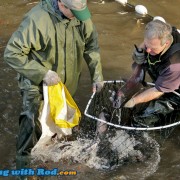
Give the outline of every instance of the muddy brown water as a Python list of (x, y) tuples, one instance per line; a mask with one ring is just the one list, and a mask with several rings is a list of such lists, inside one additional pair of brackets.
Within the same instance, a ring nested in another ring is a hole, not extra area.
[[(148, 20), (142, 19), (131, 9), (127, 8), (112, 0), (99, 1), (95, 0), (89, 0), (89, 8), (92, 13), (92, 18), (98, 31), (101, 51), (104, 79), (109, 80), (128, 78), (131, 72), (131, 55), (133, 48), (133, 44), (139, 44), (142, 40), (142, 35), (145, 24)], [(16, 78), (16, 72), (13, 70), (3, 62), (3, 52), (7, 42), (11, 35), (18, 26), (22, 19), (25, 12), (32, 8), (37, 2), (33, 0), (18, 0), (14, 1), (10, 0), (0, 0), (0, 65), (1, 69), (0, 74), (0, 135), (1, 139), (0, 148), (0, 169), (10, 169), (14, 168), (15, 144), (18, 128), (18, 118), (21, 106), (21, 99), (17, 85)], [(179, 133), (180, 127), (177, 127), (171, 135), (163, 144), (160, 148), (160, 152), (161, 160), (155, 173), (145, 178), (150, 180), (173, 179), (180, 179), (180, 135)], [(149, 1), (136, 0), (128, 2), (135, 5), (140, 4), (145, 5), (148, 10), (148, 13), (153, 16), (162, 16), (166, 21), (180, 29), (180, 20), (179, 22), (180, 13), (179, 8), (180, 4), (180, 0), (173, 1), (165, 0), (161, 1), (153, 0)], [(81, 173), (73, 179), (141, 179), (142, 176), (139, 170), (141, 167), (143, 172), (143, 167), (135, 165), (132, 165), (121, 167), (114, 172), (107, 172), (104, 174), (94, 170), (76, 165), (74, 165), (74, 169), (78, 169)], [(89, 73), (85, 64), (84, 67), (81, 80), (75, 99), (83, 112), (91, 93), (91, 89)], [(67, 178), (72, 180), (72, 177)], [(139, 172), (138, 174), (134, 172)]]

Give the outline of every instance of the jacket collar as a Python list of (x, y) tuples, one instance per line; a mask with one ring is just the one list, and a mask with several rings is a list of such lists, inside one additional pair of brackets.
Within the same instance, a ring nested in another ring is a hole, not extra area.
[(52, 14), (52, 15), (57, 17), (61, 22), (61, 23), (66, 24), (68, 24), (68, 26), (75, 26), (80, 25), (80, 21), (79, 20), (75, 18), (71, 20), (70, 20), (64, 16), (62, 12), (59, 9), (58, 5), (57, 0), (41, 0), (41, 2), (40, 2), (43, 9), (48, 12)]

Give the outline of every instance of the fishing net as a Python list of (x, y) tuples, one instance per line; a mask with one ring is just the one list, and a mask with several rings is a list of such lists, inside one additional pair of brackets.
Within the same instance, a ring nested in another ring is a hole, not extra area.
[[(104, 86), (100, 93), (94, 93), (91, 97), (85, 110), (85, 118), (83, 127), (90, 127), (84, 131), (89, 132), (91, 138), (95, 137), (101, 139), (100, 147), (97, 153), (99, 156), (108, 158), (108, 156), (113, 157), (117, 153), (117, 163), (118, 165), (123, 163), (132, 162), (132, 159), (137, 162), (138, 161), (148, 162), (152, 157), (158, 150), (158, 145), (166, 140), (174, 130), (176, 126), (180, 124), (180, 118), (179, 107), (178, 103), (172, 104), (168, 102), (173, 102), (172, 100), (179, 102), (179, 96), (175, 93), (172, 97), (165, 96), (149, 103), (145, 103), (138, 105), (132, 109), (128, 108), (114, 108), (112, 104), (111, 97), (126, 83), (123, 81), (107, 81)], [(141, 88), (137, 94), (143, 91), (147, 88), (154, 86), (155, 85), (151, 83), (147, 83), (145, 87)], [(116, 138), (113, 140), (110, 138)], [(103, 113), (103, 116), (100, 114)]]
[[(144, 103), (137, 105), (133, 108), (114, 108), (111, 99), (113, 94), (117, 94), (118, 89), (119, 89), (126, 83), (123, 81), (107, 81), (104, 86), (100, 93), (94, 93), (91, 97), (85, 110), (85, 115), (91, 119), (91, 121), (98, 121), (106, 124), (110, 126), (110, 128), (113, 127), (130, 130), (143, 130), (147, 131), (154, 130), (160, 130), (164, 129), (168, 132), (168, 128), (174, 128), (175, 126), (180, 124), (179, 111), (180, 107), (179, 100), (179, 94), (175, 92), (167, 95), (165, 95), (157, 100), (152, 101), (148, 103)], [(145, 87), (141, 88), (136, 94), (141, 92), (150, 87), (152, 87), (155, 85), (152, 83), (147, 83)], [(98, 117), (102, 111), (105, 115), (105, 119)]]
[[(142, 179), (152, 174), (157, 170), (160, 159), (160, 145), (157, 139), (158, 136), (164, 139), (169, 135), (170, 135), (174, 127), (165, 127), (178, 122), (178, 117), (176, 113), (172, 115), (172, 110), (171, 105), (167, 110), (162, 107), (166, 107), (162, 102), (153, 104), (143, 104), (138, 106), (133, 109), (121, 108), (115, 108), (112, 104), (112, 96), (115, 96), (119, 88), (120, 88), (126, 83), (123, 81), (109, 81), (111, 82), (106, 82), (101, 92), (94, 93), (88, 103), (78, 131), (73, 130), (72, 138), (69, 136), (59, 139), (57, 134), (50, 136), (46, 136), (38, 142), (31, 152), (31, 168), (41, 167), (48, 169), (52, 169), (52, 167), (70, 169), (75, 169), (78, 173), (77, 179), (83, 171), (88, 173), (87, 168), (91, 170), (93, 178), (91, 179), (96, 179), (96, 176), (100, 171), (102, 175), (116, 172), (124, 167), (128, 167), (128, 171), (133, 168), (133, 177), (140, 174)], [(151, 110), (153, 106), (156, 106), (157, 115), (160, 109), (168, 112), (166, 118), (162, 122), (162, 114), (152, 120), (148, 117), (150, 123), (144, 123), (141, 112), (148, 114)], [(153, 132), (152, 128), (160, 128), (159, 130), (155, 129)], [(139, 90), (140, 92), (144, 90), (144, 88)], [(141, 117), (140, 120), (136, 117)], [(150, 84), (147, 86), (154, 86)]]
[[(52, 142), (51, 140), (47, 141), (46, 145), (42, 145), (37, 147), (32, 152), (33, 160), (33, 164), (37, 164), (37, 160), (40, 160), (44, 162), (49, 161), (57, 162), (62, 164), (62, 162), (68, 162), (69, 165), (72, 165), (74, 163), (79, 163), (87, 166), (94, 169), (103, 170), (107, 169), (112, 170), (116, 168), (125, 164), (141, 162), (143, 163), (146, 162), (146, 169), (151, 169), (154, 173), (160, 160), (159, 149), (159, 145), (153, 138), (149, 137), (147, 133), (140, 133), (128, 132), (125, 130), (118, 130), (116, 131), (112, 131), (108, 133), (103, 139), (97, 138), (90, 138), (82, 136), (76, 140), (72, 141), (60, 141), (62, 142), (56, 141)], [(145, 149), (144, 144), (147, 144)]]
[[(79, 163), (87, 166), (91, 168), (101, 170), (108, 169), (112, 170), (126, 164), (134, 164), (139, 163), (143, 164), (143, 171), (146, 171), (147, 175), (154, 173), (157, 169), (160, 158), (159, 149), (160, 145), (156, 138), (159, 134), (160, 137), (169, 135), (172, 131), (172, 127), (164, 128), (167, 125), (178, 122), (177, 114), (173, 115), (168, 114), (166, 118), (163, 122), (159, 119), (151, 122), (151, 126), (137, 121), (139, 120), (134, 121), (134, 119), (139, 112), (144, 111), (142, 110), (150, 105), (148, 104), (144, 104), (139, 106), (132, 110), (132, 109), (123, 108), (119, 109), (113, 108), (111, 98), (117, 91), (120, 88), (124, 85), (125, 81), (112, 81), (106, 82), (100, 93), (94, 93), (89, 101), (85, 111), (85, 115), (81, 121), (80, 126), (80, 131), (75, 135), (73, 132), (74, 140), (68, 139), (52, 141), (52, 138), (47, 137), (46, 143), (41, 144), (41, 143), (32, 150), (33, 162), (40, 160), (44, 162), (49, 161), (58, 162)], [(153, 131), (147, 131), (152, 128), (160, 128), (160, 134), (156, 129)], [(161, 122), (164, 125), (159, 126)], [(171, 128), (171, 131), (166, 130)], [(152, 86), (151, 84), (147, 86)], [(162, 133), (163, 131), (167, 133)]]

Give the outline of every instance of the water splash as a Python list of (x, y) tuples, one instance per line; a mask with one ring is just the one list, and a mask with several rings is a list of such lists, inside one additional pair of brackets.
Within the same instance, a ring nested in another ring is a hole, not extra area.
[[(48, 137), (46, 137), (33, 148), (32, 152), (32, 156), (34, 160), (39, 160), (44, 161), (50, 160), (56, 162), (63, 160), (70, 160), (76, 163), (83, 164), (91, 168), (102, 170), (105, 169), (113, 169), (123, 165), (125, 162), (130, 164), (139, 162), (147, 164), (144, 168), (144, 177), (146, 177), (153, 173), (157, 170), (158, 164), (160, 160), (159, 150), (159, 146), (157, 142), (153, 139), (146, 133), (136, 134), (130, 134), (133, 133), (123, 130), (117, 130), (114, 135), (109, 134), (102, 140), (98, 139), (87, 139), (79, 138), (74, 141), (64, 141), (58, 142), (58, 140), (54, 142)], [(137, 172), (141, 173), (142, 170)]]

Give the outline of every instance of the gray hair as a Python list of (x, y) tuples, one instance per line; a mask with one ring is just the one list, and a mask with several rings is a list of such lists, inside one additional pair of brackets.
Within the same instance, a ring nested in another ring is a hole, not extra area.
[(145, 29), (145, 33), (144, 38), (147, 39), (152, 39), (157, 38), (161, 40), (161, 45), (163, 45), (168, 41), (166, 40), (171, 40), (172, 38), (172, 34), (171, 36), (172, 30), (172, 28), (170, 24), (162, 22), (163, 21), (158, 20), (154, 20), (150, 22), (146, 25)]

